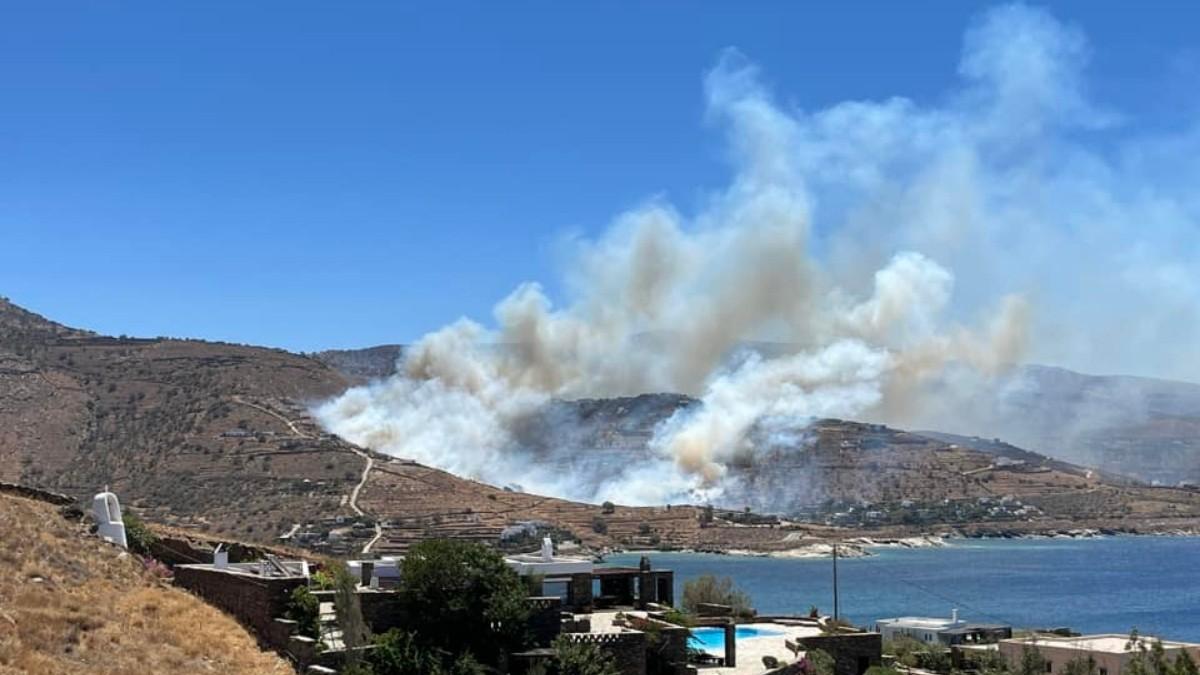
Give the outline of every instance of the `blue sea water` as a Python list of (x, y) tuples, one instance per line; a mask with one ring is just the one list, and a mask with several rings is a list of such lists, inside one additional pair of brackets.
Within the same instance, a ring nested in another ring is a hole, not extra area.
[[(957, 540), (942, 548), (911, 549), (879, 548), (870, 557), (838, 560), (841, 613), (859, 625), (869, 625), (879, 618), (909, 615), (947, 617), (953, 607), (970, 621), (1006, 623), (1025, 628), (1067, 626), (1082, 632), (1128, 633), (1131, 628), (1160, 637), (1200, 642), (1200, 537), (1131, 537), (1085, 539)], [(682, 583), (703, 573), (732, 577), (738, 586), (748, 592), (760, 614), (805, 613), (815, 604), (824, 614), (832, 611), (832, 568), (830, 559), (781, 559), (693, 553), (649, 553), (653, 566), (675, 570), (676, 598), (682, 598)], [(610, 555), (606, 563), (636, 566), (641, 553)]]

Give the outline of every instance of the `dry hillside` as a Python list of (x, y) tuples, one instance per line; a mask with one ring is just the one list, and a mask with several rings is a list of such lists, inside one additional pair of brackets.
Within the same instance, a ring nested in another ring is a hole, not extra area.
[[(495, 541), (506, 528), (533, 521), (597, 547), (650, 545), (770, 548), (762, 532), (718, 516), (708, 527), (700, 527), (701, 510), (688, 506), (612, 509), (496, 488), (413, 463), (376, 455), (322, 432), (308, 413), (308, 406), (376, 374), (395, 358), (396, 348), (313, 358), (274, 349), (190, 340), (112, 338), (67, 328), (0, 299), (0, 479), (53, 489), (84, 499), (107, 484), (148, 521), (230, 538), (271, 543), (287, 533), (294, 544), (337, 556), (359, 550), (379, 534), (376, 552), (403, 552), (411, 542), (435, 535)], [(731, 468), (732, 481), (718, 506), (793, 515), (825, 503), (825, 512), (809, 513), (812, 532), (827, 537), (829, 524), (848, 526), (967, 524), (991, 521), (991, 510), (941, 505), (945, 500), (981, 503), (1012, 496), (1038, 510), (1016, 515), (1006, 506), (997, 527), (1033, 529), (1055, 527), (1192, 528), (1200, 514), (1200, 491), (1149, 489), (1014, 448), (934, 438), (879, 426), (829, 420), (796, 432), (796, 444), (761, 451)], [(622, 467), (644, 455), (655, 424), (695, 400), (672, 394), (654, 394), (630, 398), (558, 402), (518, 431), (529, 448), (564, 472)], [(887, 513), (882, 518), (839, 520), (839, 510), (868, 502)]]
[(273, 653), (261, 651), (252, 636), (229, 616), (148, 573), (137, 558), (88, 534), (86, 525), (65, 519), (54, 505), (0, 493), (0, 616), (0, 674), (62, 675), (103, 673), (138, 675), (149, 673), (243, 673), (249, 675), (293, 672), (291, 666)]

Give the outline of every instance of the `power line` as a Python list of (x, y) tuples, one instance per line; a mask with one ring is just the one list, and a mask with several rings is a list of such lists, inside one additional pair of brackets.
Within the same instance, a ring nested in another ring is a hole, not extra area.
[(979, 615), (1014, 627), (1016, 623), (1001, 617), (996, 616), (957, 599), (930, 589), (922, 585), (907, 579), (897, 577), (896, 580), (911, 586), (928, 594), (950, 603), (955, 606), (963, 608)]

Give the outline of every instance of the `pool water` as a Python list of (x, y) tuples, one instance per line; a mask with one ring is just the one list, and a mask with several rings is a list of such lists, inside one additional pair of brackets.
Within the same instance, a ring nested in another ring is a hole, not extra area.
[[(692, 630), (691, 646), (708, 651), (724, 651), (724, 629), (717, 627), (700, 627)], [(748, 638), (765, 637), (783, 635), (783, 631), (751, 626), (738, 626), (735, 631), (735, 639), (739, 640)]]

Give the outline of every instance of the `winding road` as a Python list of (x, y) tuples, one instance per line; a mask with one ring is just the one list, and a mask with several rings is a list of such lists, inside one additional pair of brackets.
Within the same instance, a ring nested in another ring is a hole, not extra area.
[[(367, 481), (370, 473), (374, 467), (375, 460), (370, 454), (352, 446), (348, 446), (349, 450), (363, 459), (365, 463), (360, 479), (350, 493), (348, 501), (349, 506), (356, 515), (364, 517), (368, 516), (358, 504), (359, 493)], [(302, 438), (311, 439), (312, 437), (299, 429), (294, 421), (271, 409), (253, 402), (246, 400), (239, 395), (235, 395), (231, 398), (238, 403), (255, 409), (272, 416), (281, 421), (288, 427), (295, 436)], [(362, 553), (368, 553), (382, 536), (382, 527), (378, 522), (374, 522), (374, 536), (362, 549)]]

